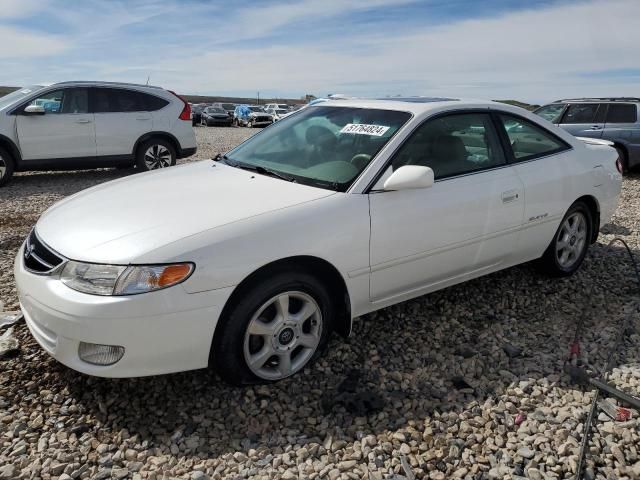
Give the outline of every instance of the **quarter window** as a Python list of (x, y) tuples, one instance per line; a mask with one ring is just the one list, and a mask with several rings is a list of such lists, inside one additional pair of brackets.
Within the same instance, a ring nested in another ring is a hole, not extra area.
[(568, 149), (566, 144), (545, 129), (521, 118), (501, 114), (499, 117), (508, 137), (515, 159), (519, 161), (527, 160), (542, 156), (553, 154)]
[(548, 121), (553, 123), (557, 123), (561, 114), (564, 110), (566, 104), (550, 104), (540, 108), (533, 113), (535, 113)]
[(504, 165), (505, 158), (489, 114), (478, 113), (470, 113), (449, 115), (428, 121), (417, 129), (401, 148), (392, 162), (393, 170), (406, 165), (419, 165), (433, 168), (435, 179), (440, 179)]
[(637, 120), (637, 109), (636, 105), (632, 104), (609, 104), (606, 120), (606, 123), (635, 123)]
[(591, 104), (570, 104), (562, 120), (561, 124), (576, 124), (595, 123), (599, 105), (600, 104), (595, 103)]

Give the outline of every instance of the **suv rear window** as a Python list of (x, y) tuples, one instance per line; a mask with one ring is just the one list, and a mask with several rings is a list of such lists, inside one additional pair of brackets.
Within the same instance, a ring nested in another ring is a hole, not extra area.
[(563, 124), (578, 124), (593, 123), (596, 121), (596, 117), (600, 104), (596, 103), (570, 104), (561, 122)]
[(609, 104), (606, 119), (606, 123), (635, 123), (637, 120), (637, 109), (636, 105), (632, 104)]
[(94, 113), (115, 112), (127, 112), (156, 111), (166, 106), (169, 102), (158, 97), (141, 92), (131, 90), (107, 88), (96, 88), (94, 91)]

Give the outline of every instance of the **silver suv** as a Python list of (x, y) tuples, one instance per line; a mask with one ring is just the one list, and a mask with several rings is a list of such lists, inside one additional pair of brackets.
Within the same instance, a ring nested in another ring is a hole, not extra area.
[(620, 155), (625, 173), (640, 165), (640, 124), (638, 112), (640, 105), (640, 98), (626, 97), (611, 97), (609, 98), (580, 98), (559, 100), (539, 108), (533, 112), (559, 126), (575, 136), (597, 138), (612, 141)]

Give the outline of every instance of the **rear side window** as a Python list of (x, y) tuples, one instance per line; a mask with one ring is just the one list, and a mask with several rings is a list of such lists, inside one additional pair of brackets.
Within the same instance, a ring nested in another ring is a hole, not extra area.
[(637, 120), (637, 109), (636, 105), (632, 104), (609, 104), (606, 119), (606, 123), (635, 123)]
[(596, 103), (590, 104), (570, 104), (562, 120), (561, 124), (576, 124), (593, 123), (597, 121), (597, 115), (600, 104)]
[(508, 137), (513, 152), (514, 158), (518, 161), (530, 160), (539, 157), (554, 154), (568, 149), (570, 147), (557, 137), (543, 128), (519, 117), (515, 117), (508, 115), (500, 114), (499, 117)]
[(157, 111), (165, 106), (170, 102), (155, 96), (132, 90), (104, 88), (96, 88), (94, 91), (94, 113)]

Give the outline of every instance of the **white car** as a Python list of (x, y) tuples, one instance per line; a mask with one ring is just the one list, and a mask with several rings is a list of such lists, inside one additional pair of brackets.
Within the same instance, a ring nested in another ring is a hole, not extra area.
[(58, 202), (42, 215), (15, 259), (15, 276), (21, 307), (28, 326), (39, 344), (59, 361), (80, 372), (105, 377), (127, 377), (169, 373), (214, 365), (226, 381), (240, 384), (280, 380), (301, 370), (319, 354), (333, 331), (348, 336), (354, 317), (520, 263), (536, 260), (552, 275), (569, 275), (575, 272), (617, 205), (622, 180), (617, 152), (603, 141), (577, 139), (539, 117), (517, 107), (490, 102), (419, 98), (402, 100), (344, 100), (319, 102), (268, 128), (216, 159), (121, 179), (89, 189)]
[(175, 165), (176, 159), (193, 155), (196, 151), (195, 135), (191, 123), (191, 110), (189, 104), (172, 92), (152, 86), (103, 82), (65, 82), (47, 86), (33, 86), (22, 88), (0, 98), (0, 186), (6, 183), (16, 171), (76, 169), (135, 166), (142, 171)]
[(277, 121), (283, 118), (292, 113), (290, 110), (286, 109), (275, 108), (272, 108), (264, 110), (273, 117), (274, 121)]
[(272, 110), (289, 110), (289, 105), (285, 104), (272, 103), (270, 104), (266, 104), (264, 107), (265, 111)]

